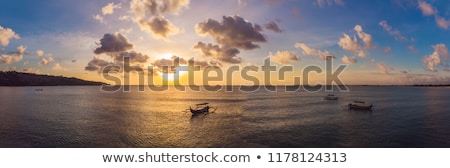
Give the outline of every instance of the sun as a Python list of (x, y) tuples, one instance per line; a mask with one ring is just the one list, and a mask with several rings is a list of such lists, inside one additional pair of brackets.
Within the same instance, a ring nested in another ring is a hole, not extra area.
[[(187, 74), (187, 70), (186, 72), (185, 69), (180, 67), (176, 67), (175, 70), (175, 71), (179, 73), (172, 72), (174, 73), (170, 72), (167, 72), (169, 73), (159, 71), (157, 72), (158, 74), (163, 80), (174, 81), (180, 80), (181, 78)], [(183, 66), (182, 64), (181, 66)]]

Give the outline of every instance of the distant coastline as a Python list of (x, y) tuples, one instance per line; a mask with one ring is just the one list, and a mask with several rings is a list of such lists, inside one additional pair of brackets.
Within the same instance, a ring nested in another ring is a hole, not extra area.
[(89, 85), (101, 85), (106, 84), (101, 82), (88, 81), (76, 78), (70, 77), (72, 78), (60, 76), (43, 75), (39, 74), (27, 73), (12, 71), (6, 71), (8, 72), (1, 71), (0, 74), (0, 86), (66, 86)]

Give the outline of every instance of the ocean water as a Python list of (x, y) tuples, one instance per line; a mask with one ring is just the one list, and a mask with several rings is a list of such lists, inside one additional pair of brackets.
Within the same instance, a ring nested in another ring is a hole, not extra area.
[[(450, 147), (450, 88), (416, 87), (398, 86), (394, 87), (350, 86), (348, 92), (332, 92), (340, 97), (337, 101), (324, 100), (324, 96), (329, 93), (324, 91), (314, 92), (299, 91), (295, 92), (285, 92), (280, 87), (277, 92), (271, 92), (261, 89), (255, 92), (241, 92), (236, 89), (232, 92), (201, 92), (189, 91), (181, 92), (173, 89), (162, 92), (145, 91), (139, 93), (135, 87), (129, 92), (101, 92), (99, 86), (61, 86), (59, 87), (41, 87), (44, 91), (35, 91), (36, 87), (0, 87), (0, 147)], [(214, 113), (192, 117), (190, 113), (185, 111), (191, 105), (206, 102), (217, 109)], [(353, 100), (361, 100), (375, 104), (372, 111), (361, 111), (349, 110), (347, 104)]]

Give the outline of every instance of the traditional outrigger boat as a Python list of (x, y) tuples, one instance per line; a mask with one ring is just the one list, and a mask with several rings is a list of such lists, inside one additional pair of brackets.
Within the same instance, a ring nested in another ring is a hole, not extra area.
[(371, 104), (369, 105), (362, 101), (353, 101), (353, 103), (349, 103), (349, 107), (350, 109), (363, 110), (367, 110), (371, 111), (373, 106), (373, 104)]
[(338, 97), (332, 94), (329, 94), (323, 98), (326, 100), (337, 100), (338, 98)]
[[(208, 112), (213, 112), (217, 109), (213, 107), (211, 107), (210, 108), (209, 103), (199, 103), (201, 104), (196, 104), (196, 108), (194, 110), (191, 106), (190, 109), (190, 113), (191, 111), (192, 115), (205, 114), (210, 113)], [(215, 110), (214, 111), (210, 111), (211, 108)]]

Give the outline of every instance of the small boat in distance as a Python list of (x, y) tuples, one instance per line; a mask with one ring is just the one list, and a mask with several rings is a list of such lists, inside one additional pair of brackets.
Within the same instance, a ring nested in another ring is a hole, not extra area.
[(336, 100), (339, 98), (337, 96), (332, 94), (329, 94), (323, 98), (326, 100)]
[(200, 108), (192, 109), (192, 107), (190, 107), (190, 112), (191, 110), (192, 115), (203, 114), (207, 113), (209, 112), (209, 108), (211, 107), (208, 106), (204, 106), (206, 107)]
[(352, 103), (348, 103), (350, 104), (348, 105), (350, 109), (361, 110), (366, 110), (371, 111), (373, 106), (373, 104), (369, 104), (371, 105), (364, 103), (366, 102), (360, 101), (353, 101)]
[(36, 88), (35, 91), (43, 91), (43, 88)]
[[(203, 114), (207, 114), (211, 112), (213, 112), (218, 108), (216, 107), (211, 107), (210, 108), (209, 103), (199, 103), (201, 104), (196, 104), (195, 103), (196, 107), (194, 110), (191, 106), (189, 109), (193, 116), (194, 115)], [(213, 111), (210, 111), (210, 109), (213, 109)]]

